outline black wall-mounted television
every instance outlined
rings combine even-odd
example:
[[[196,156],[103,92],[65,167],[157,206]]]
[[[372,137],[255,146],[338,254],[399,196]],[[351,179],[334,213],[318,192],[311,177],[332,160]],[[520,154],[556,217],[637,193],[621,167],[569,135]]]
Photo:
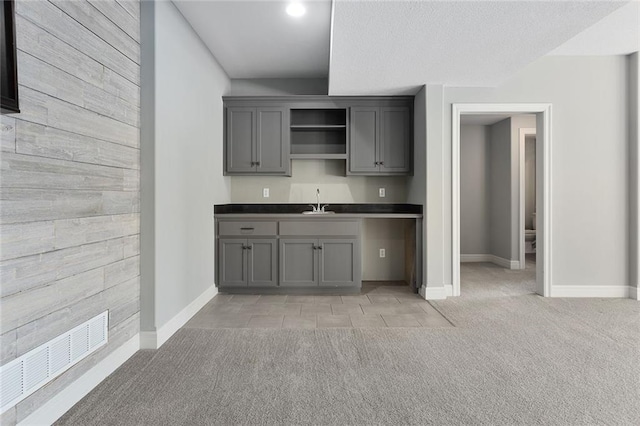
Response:
[[[2,3],[0,25],[0,35],[2,38],[0,45],[0,69],[1,67],[0,83],[1,113],[15,113],[19,112],[18,93],[17,66],[15,35],[15,12],[13,0],[3,0]]]

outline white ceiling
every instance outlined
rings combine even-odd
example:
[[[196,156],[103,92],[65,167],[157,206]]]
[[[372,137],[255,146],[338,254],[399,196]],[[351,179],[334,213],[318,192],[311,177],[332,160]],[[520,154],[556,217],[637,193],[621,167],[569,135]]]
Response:
[[[329,80],[329,94],[335,95],[415,93],[417,87],[425,83],[441,83],[453,86],[496,86],[524,66],[549,52],[623,5],[626,2],[606,1],[585,2],[581,1],[473,1],[469,2],[449,1],[367,1],[335,0],[331,62]]]
[[[640,1],[636,0],[631,2],[617,10],[577,35],[550,53],[552,55],[626,55],[640,50]]]
[[[289,1],[267,0],[246,1],[242,0],[217,0],[199,1],[173,0],[179,10],[188,21],[231,78],[314,78],[327,76],[329,63],[329,44],[331,24],[331,0],[322,0],[304,1],[307,8],[306,14],[299,18],[292,18],[284,12]]]

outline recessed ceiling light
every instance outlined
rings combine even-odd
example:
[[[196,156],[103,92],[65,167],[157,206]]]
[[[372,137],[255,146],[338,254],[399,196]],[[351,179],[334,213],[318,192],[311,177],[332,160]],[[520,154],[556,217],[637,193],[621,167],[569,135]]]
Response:
[[[292,2],[287,6],[286,10],[287,14],[288,14],[293,17],[299,17],[303,16],[306,12],[306,9],[303,4],[302,4],[298,2]]]

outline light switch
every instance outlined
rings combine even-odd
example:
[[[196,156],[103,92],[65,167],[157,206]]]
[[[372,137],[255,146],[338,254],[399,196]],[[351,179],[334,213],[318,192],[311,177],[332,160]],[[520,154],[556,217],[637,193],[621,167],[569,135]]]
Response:
[[[380,248],[382,249],[379,249],[379,257],[381,258],[385,258],[386,256],[386,250],[384,248]]]
[[[263,188],[263,198],[269,198],[270,195],[269,188]]]
[[[382,198],[386,197],[386,192],[385,188],[379,188],[379,197]]]

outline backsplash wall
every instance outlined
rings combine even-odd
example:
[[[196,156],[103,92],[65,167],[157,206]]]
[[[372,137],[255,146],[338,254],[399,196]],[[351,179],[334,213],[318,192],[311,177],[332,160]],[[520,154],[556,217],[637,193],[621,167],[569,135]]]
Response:
[[[320,189],[320,200],[322,204],[341,203],[405,203],[407,198],[406,189],[406,177],[345,176],[345,169],[346,165],[344,160],[292,160],[292,177],[273,176],[231,176],[231,203],[316,203],[316,188]],[[270,198],[263,198],[263,188],[269,188]],[[379,188],[385,188],[386,198],[379,197]]]

